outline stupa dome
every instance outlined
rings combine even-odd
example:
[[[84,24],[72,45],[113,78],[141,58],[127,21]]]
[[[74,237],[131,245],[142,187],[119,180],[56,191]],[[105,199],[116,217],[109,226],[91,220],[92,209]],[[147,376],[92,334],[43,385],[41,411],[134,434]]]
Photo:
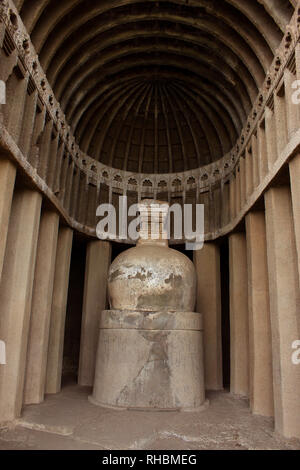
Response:
[[[118,256],[112,263],[109,271],[108,290],[111,309],[120,310],[157,311],[194,311],[196,291],[196,274],[194,266],[190,259],[179,251],[169,248],[167,240],[157,239],[145,239],[143,234],[147,233],[148,222],[145,222],[145,211],[142,215],[142,227],[141,236],[136,247],[127,250]],[[143,201],[149,208],[154,201]],[[160,218],[160,227],[164,219]]]

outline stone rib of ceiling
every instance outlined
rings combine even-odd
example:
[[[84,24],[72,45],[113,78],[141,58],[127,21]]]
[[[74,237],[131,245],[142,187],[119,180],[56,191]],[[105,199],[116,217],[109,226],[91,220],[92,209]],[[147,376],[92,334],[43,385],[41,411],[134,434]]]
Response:
[[[40,61],[71,126],[80,148],[95,159],[115,168],[142,173],[164,173],[190,170],[215,161],[232,148],[244,124],[295,7],[295,1],[275,0],[170,0],[166,1],[110,0],[15,0],[22,18],[39,55]]]

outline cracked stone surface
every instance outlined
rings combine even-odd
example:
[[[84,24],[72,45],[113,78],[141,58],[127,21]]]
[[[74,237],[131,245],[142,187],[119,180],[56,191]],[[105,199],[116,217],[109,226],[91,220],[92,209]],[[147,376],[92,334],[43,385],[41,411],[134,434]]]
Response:
[[[195,413],[165,412],[121,411],[100,408],[93,405],[87,399],[91,389],[68,383],[60,394],[46,397],[45,403],[25,407],[21,418],[13,423],[0,429],[0,450],[26,449],[31,450],[49,449],[116,450],[199,450],[228,449],[246,450],[265,449],[300,449],[300,440],[287,440],[275,434],[272,419],[251,415],[247,400],[234,397],[226,392],[212,392],[208,394],[210,405],[205,411]]]
[[[196,313],[188,312],[159,312],[151,313],[110,310],[101,312],[100,335],[98,347],[92,402],[101,406],[120,407],[124,409],[157,409],[164,410],[197,409],[205,403],[202,336],[202,316]],[[131,352],[134,344],[135,353]]]

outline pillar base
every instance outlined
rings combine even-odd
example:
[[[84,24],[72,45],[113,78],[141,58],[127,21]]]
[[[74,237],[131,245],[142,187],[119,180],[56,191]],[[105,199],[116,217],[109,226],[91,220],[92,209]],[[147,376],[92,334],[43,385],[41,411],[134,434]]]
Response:
[[[118,409],[134,409],[154,411],[198,411],[206,408],[203,363],[203,337],[202,314],[187,312],[151,312],[110,310],[102,312],[100,324],[100,333],[96,363],[95,379],[93,393],[89,400],[95,405]]]

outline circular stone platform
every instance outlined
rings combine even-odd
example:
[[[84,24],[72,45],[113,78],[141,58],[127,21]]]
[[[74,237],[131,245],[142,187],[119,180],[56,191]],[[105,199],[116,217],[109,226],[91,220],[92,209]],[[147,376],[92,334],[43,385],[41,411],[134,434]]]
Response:
[[[108,310],[102,312],[100,324],[100,332],[93,394],[90,398],[91,402],[100,406],[125,409],[158,410],[172,411],[176,410],[189,411],[200,410],[205,404],[204,376],[203,367],[203,331],[202,314],[190,312],[156,312],[152,313],[135,311]]]

